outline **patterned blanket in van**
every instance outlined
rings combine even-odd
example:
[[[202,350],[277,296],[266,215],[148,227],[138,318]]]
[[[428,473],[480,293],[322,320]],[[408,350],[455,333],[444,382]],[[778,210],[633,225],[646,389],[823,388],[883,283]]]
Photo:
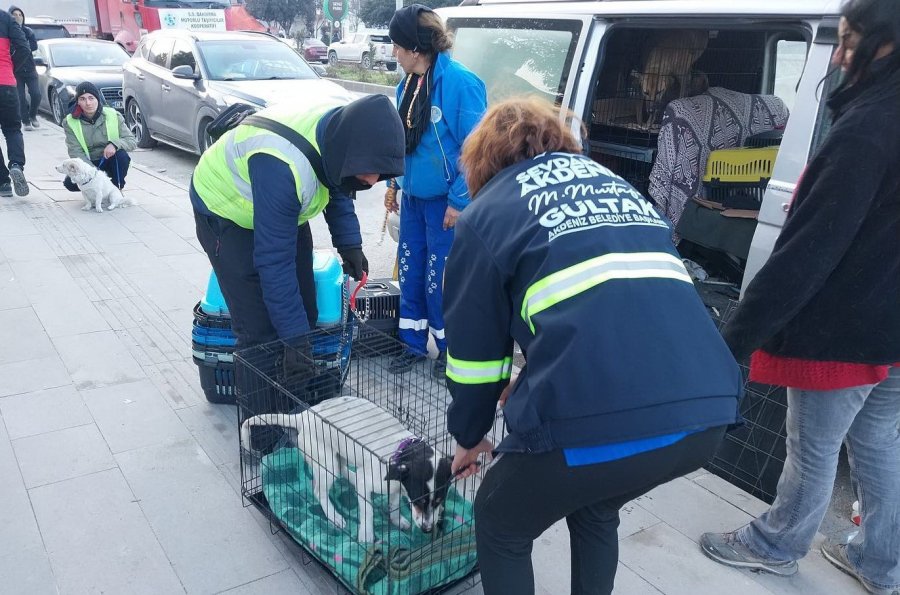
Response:
[[[649,195],[676,226],[688,200],[700,194],[701,182],[711,150],[742,147],[747,136],[785,127],[790,112],[782,100],[772,95],[754,95],[741,93],[714,86],[704,94],[672,101],[665,108],[659,135],[657,155],[650,174]]]

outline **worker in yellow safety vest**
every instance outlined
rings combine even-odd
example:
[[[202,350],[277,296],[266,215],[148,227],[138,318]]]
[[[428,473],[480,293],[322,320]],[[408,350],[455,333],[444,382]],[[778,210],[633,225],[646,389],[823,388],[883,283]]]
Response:
[[[104,104],[102,93],[91,82],[83,82],[77,86],[75,94],[75,104],[70,114],[65,117],[63,128],[66,135],[66,143],[69,157],[83,159],[106,173],[117,187],[123,189],[130,162],[128,151],[136,149],[136,140],[120,113]],[[64,181],[64,186],[71,191],[80,191],[79,187],[67,176]]]

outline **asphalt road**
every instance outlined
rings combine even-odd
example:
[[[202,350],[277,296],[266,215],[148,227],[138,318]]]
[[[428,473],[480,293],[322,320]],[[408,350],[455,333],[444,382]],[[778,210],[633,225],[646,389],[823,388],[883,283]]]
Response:
[[[378,184],[374,189],[358,193],[356,208],[362,231],[364,251],[369,261],[371,278],[387,278],[391,276],[397,245],[388,234],[381,234],[385,211],[383,205],[384,184]],[[135,151],[132,156],[135,162],[152,170],[187,185],[199,157],[164,145],[159,145],[152,149]],[[830,536],[838,535],[855,528],[849,520],[851,506],[854,499],[850,485],[849,470],[846,457],[842,452],[832,503],[820,532]],[[331,240],[323,217],[317,217],[311,222],[316,248],[331,248]],[[521,354],[517,354],[517,365],[523,365]]]

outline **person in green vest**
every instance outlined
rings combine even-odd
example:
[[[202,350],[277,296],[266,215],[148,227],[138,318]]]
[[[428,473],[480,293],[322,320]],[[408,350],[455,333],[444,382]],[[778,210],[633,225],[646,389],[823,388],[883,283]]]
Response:
[[[391,100],[382,95],[369,95],[349,103],[340,98],[302,97],[268,107],[226,132],[203,153],[194,171],[189,192],[195,215],[198,240],[210,259],[229,310],[239,349],[278,340],[288,341],[299,350],[309,352],[307,333],[316,326],[318,317],[313,266],[313,242],[308,221],[322,213],[346,274],[360,280],[368,271],[368,262],[362,250],[362,238],[353,200],[355,193],[372,187],[376,182],[402,175],[404,171],[404,138],[401,120]],[[261,118],[285,127],[289,137],[253,124],[253,118]],[[309,145],[303,151],[290,139],[291,135],[300,135],[299,144]],[[285,374],[292,364],[285,355]]]
[[[104,104],[103,96],[93,83],[83,82],[76,87],[75,103],[71,113],[65,119],[63,125],[69,157],[83,159],[106,173],[117,187],[123,188],[130,163],[128,152],[136,148],[136,141],[120,113]],[[81,189],[67,176],[63,183],[68,190],[76,192]]]

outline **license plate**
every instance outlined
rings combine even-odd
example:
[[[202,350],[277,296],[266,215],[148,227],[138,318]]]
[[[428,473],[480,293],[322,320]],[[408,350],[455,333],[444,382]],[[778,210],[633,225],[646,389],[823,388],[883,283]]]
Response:
[[[123,101],[121,100],[115,100],[111,102],[111,106],[115,109],[122,109],[123,107]]]

